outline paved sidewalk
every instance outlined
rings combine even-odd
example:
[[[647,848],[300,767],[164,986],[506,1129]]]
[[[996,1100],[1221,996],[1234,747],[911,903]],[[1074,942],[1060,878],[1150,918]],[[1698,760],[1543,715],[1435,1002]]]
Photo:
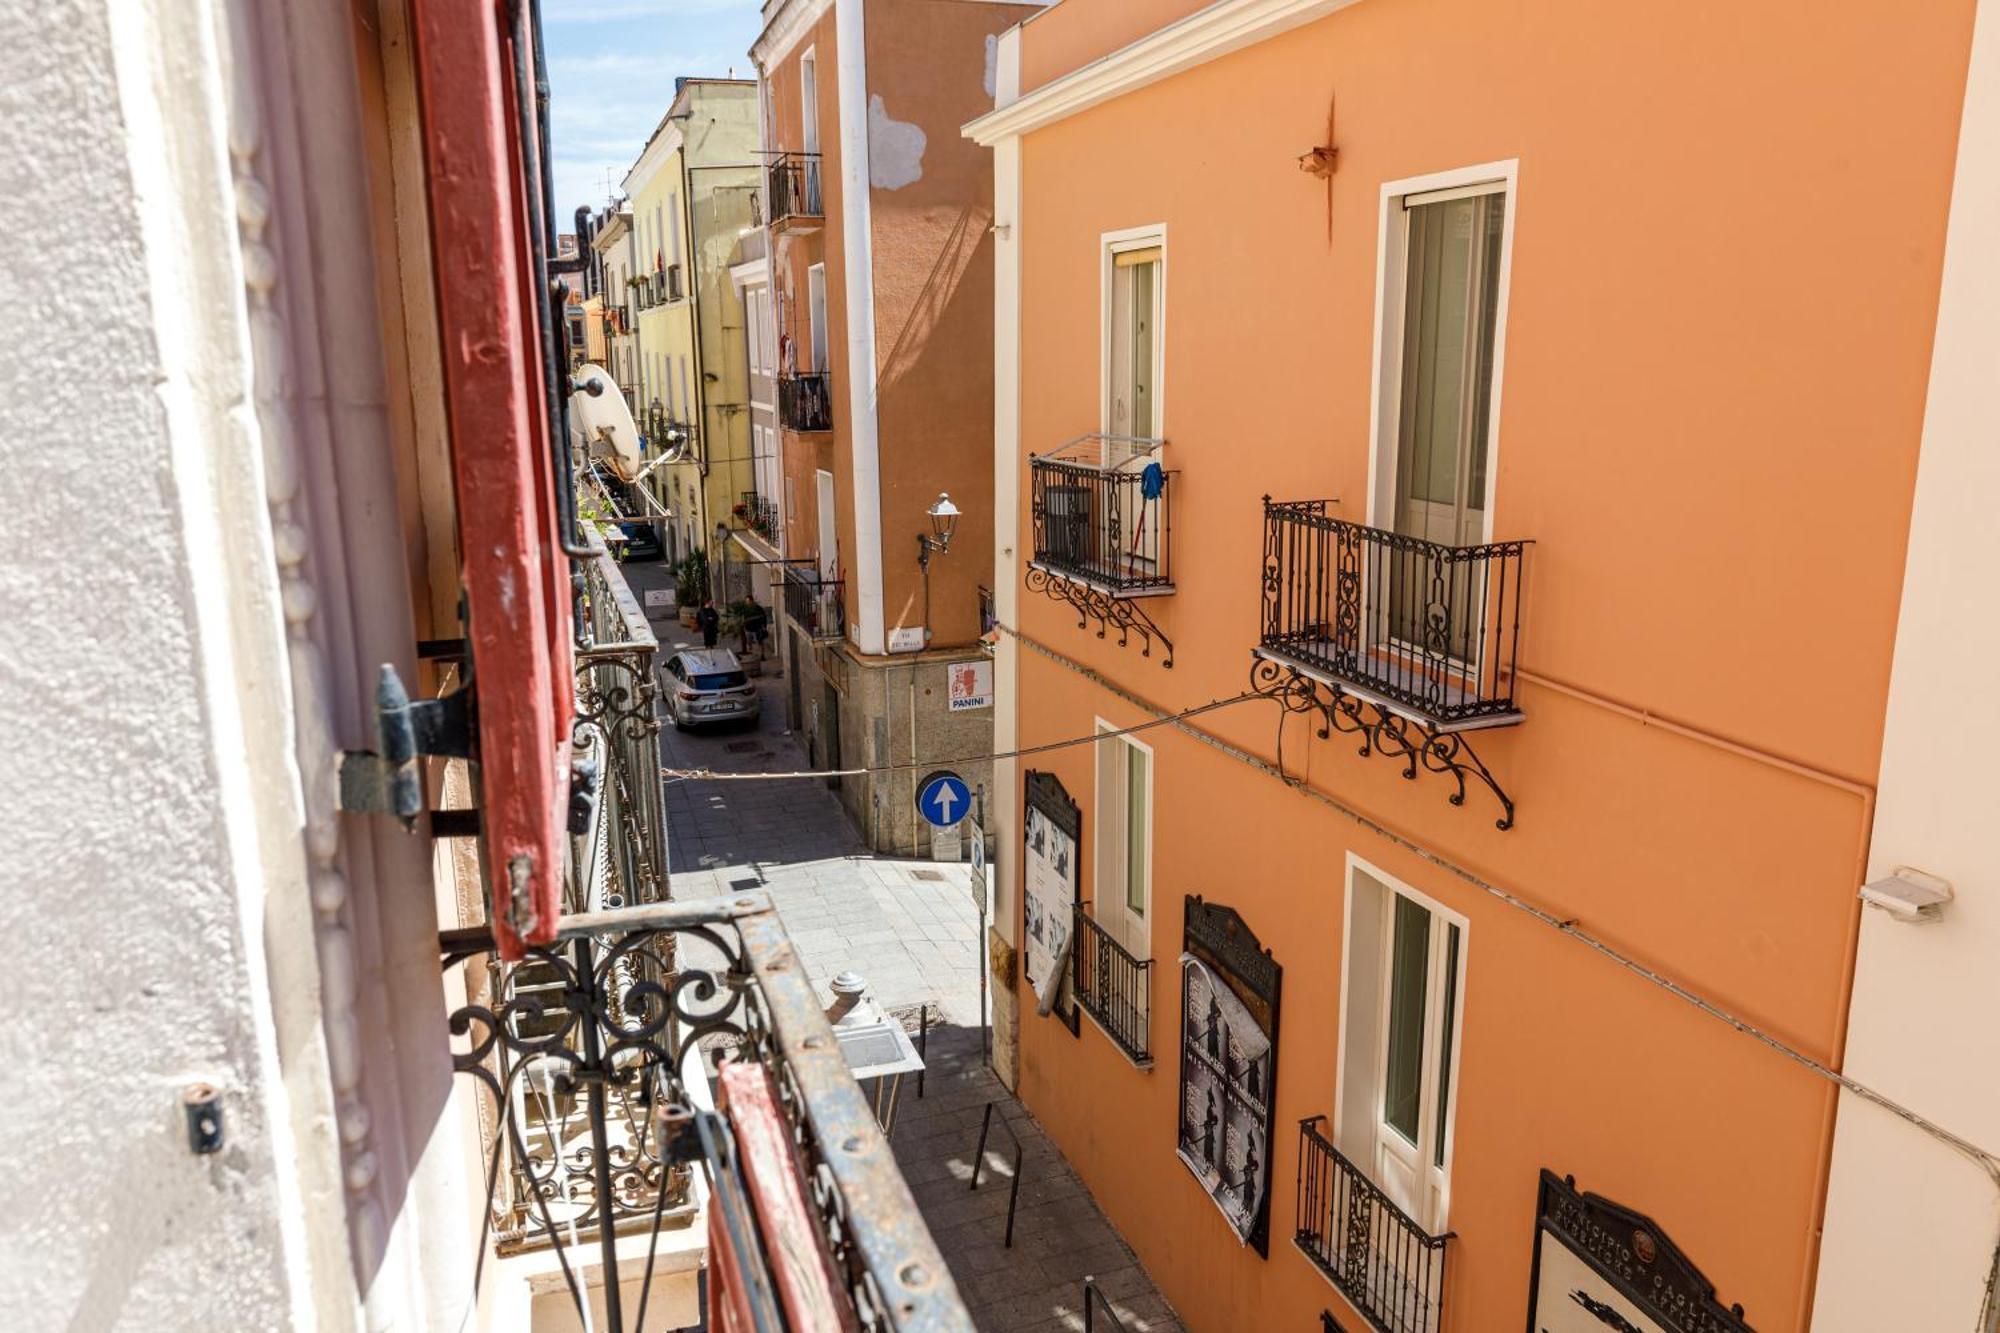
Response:
[[[831,997],[827,983],[843,969],[863,974],[878,1005],[907,1014],[926,1004],[933,1013],[923,1096],[905,1079],[891,1143],[982,1333],[1052,1333],[1082,1329],[1082,1279],[1094,1275],[1131,1333],[1179,1333],[1181,1325],[1052,1142],[982,1062],[978,915],[965,865],[892,859],[871,854],[851,827],[833,791],[818,779],[782,781],[673,781],[666,789],[672,895],[682,900],[758,889],[771,895],[820,995]],[[784,681],[773,673],[759,679],[764,715],[755,729],[660,734],[665,765],[736,773],[807,769],[801,748],[784,731]],[[1013,1247],[1002,1245],[1014,1156],[1007,1129],[1019,1136],[1024,1156]],[[969,1189],[982,1112],[992,1102],[995,1120],[978,1191]],[[667,653],[694,640],[691,631],[658,616],[652,621]],[[626,565],[634,589],[666,585],[661,565]]]

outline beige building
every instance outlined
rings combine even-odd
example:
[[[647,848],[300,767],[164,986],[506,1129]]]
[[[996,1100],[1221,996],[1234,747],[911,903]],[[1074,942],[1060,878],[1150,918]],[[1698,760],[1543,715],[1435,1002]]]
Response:
[[[628,284],[635,297],[638,422],[649,447],[671,457],[647,477],[656,502],[673,516],[665,526],[668,560],[703,551],[713,570],[723,563],[729,530],[746,525],[735,509],[753,484],[742,304],[728,270],[738,239],[751,226],[757,185],[755,84],[744,80],[685,78],[677,80],[674,100],[625,179],[637,264]],[[710,583],[720,602],[728,600],[723,583]]]

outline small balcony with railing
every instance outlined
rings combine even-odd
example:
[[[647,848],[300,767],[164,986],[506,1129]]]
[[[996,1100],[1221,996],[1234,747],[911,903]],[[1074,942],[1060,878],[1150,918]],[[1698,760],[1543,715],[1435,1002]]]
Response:
[[[767,170],[770,229],[780,235],[818,231],[824,223],[821,187],[821,159],[818,153],[783,153],[774,157]]]
[[[785,566],[783,579],[785,614],[813,639],[820,641],[837,641],[845,638],[844,580],[824,578],[810,563],[790,563]]]
[[[1422,1228],[1324,1135],[1324,1116],[1301,1121],[1298,1208],[1295,1245],[1380,1333],[1442,1333],[1450,1232],[1435,1236]]]
[[[1172,644],[1137,600],[1171,595],[1175,591],[1172,555],[1173,473],[1164,467],[1165,440],[1093,433],[1075,438],[1044,454],[1030,455],[1030,511],[1034,539],[1026,577],[1027,589],[1070,604],[1080,615],[1080,628],[1095,619],[1100,639],[1116,629],[1121,647],[1137,632],[1147,657],[1156,639],[1165,647],[1166,665],[1172,666]]]
[[[778,538],[779,518],[776,500],[755,491],[743,492],[733,510],[735,517],[747,528],[768,543],[776,544]]]
[[[1078,904],[1075,908],[1071,953],[1071,983],[1076,1000],[1134,1066],[1149,1068],[1153,1062],[1150,1047],[1150,990],[1153,960],[1138,958]]]
[[[1275,501],[1265,497],[1260,625],[1252,686],[1282,700],[1290,711],[1318,713],[1323,736],[1334,730],[1361,734],[1363,754],[1380,753],[1404,760],[1406,778],[1425,770],[1456,775],[1455,804],[1463,804],[1468,776],[1486,784],[1503,805],[1502,830],[1512,826],[1513,804],[1472,750],[1467,734],[1521,722],[1515,694],[1527,540],[1457,545],[1334,518],[1328,501]]]
[[[782,427],[797,432],[808,433],[832,431],[833,423],[831,374],[826,371],[784,374],[778,380],[779,416]]]

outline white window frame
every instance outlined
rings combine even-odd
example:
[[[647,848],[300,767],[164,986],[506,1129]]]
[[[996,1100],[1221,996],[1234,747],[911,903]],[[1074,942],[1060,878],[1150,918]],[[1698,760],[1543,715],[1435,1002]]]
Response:
[[[1368,1045],[1371,1068],[1353,1068],[1349,1060],[1361,1043],[1349,1039],[1349,1025],[1358,999],[1351,991],[1358,972],[1355,966],[1357,873],[1364,874],[1394,896],[1403,896],[1432,913],[1435,941],[1443,938],[1439,925],[1456,925],[1459,939],[1450,1033],[1437,1035],[1450,1041],[1449,1093],[1443,1112],[1442,1158],[1433,1169],[1443,1185],[1436,1206],[1408,1209],[1417,1222],[1432,1234],[1443,1234],[1448,1224],[1458,1105],[1461,1099],[1464,1020],[1469,1002],[1470,919],[1351,851],[1345,857],[1340,997],[1334,1103],[1334,1143],[1365,1173],[1374,1179],[1379,1110],[1360,1125],[1349,1124],[1350,1077],[1367,1076],[1367,1102],[1378,1108],[1383,1094],[1393,939],[1393,901],[1386,906],[1379,937],[1361,942],[1375,957],[1376,986],[1369,999],[1377,1030]],[[1436,1049],[1427,1036],[1422,1064],[1428,1088],[1435,1079]],[[1436,1104],[1431,1103],[1428,1115],[1420,1106],[1419,1125],[1435,1124]],[[1429,1008],[1436,1003],[1436,987],[1427,991],[1427,1030]]]
[[[1093,877],[1094,918],[1141,962],[1152,958],[1152,926],[1154,914],[1154,814],[1157,786],[1156,751],[1133,736],[1106,735],[1121,730],[1119,725],[1098,716],[1094,720],[1097,760],[1094,790],[1096,841]],[[1145,863],[1141,869],[1145,904],[1135,917],[1127,902],[1128,794],[1129,750],[1144,754],[1147,780],[1142,820]],[[1107,893],[1107,885],[1115,883],[1116,893]]]
[[[808,154],[817,154],[820,150],[819,126],[817,113],[818,71],[815,45],[806,47],[799,60],[799,77],[801,120],[801,151]]]
[[[1387,182],[1381,186],[1377,253],[1371,415],[1367,523],[1374,527],[1394,528],[1395,463],[1400,425],[1404,302],[1407,294],[1408,204],[1497,192],[1505,197],[1499,273],[1496,297],[1493,360],[1486,448],[1483,540],[1491,541],[1498,476],[1504,366],[1514,239],[1518,218],[1518,159],[1507,159]]]
[[[1153,390],[1156,439],[1166,437],[1166,399],[1164,370],[1167,326],[1168,250],[1166,223],[1162,222],[1103,232],[1100,237],[1100,430],[1107,434],[1115,433],[1112,419],[1113,305],[1116,259],[1119,253],[1158,247],[1160,251],[1159,276],[1155,293],[1156,312],[1153,336]]]
[[[827,308],[826,265],[822,262],[807,266],[807,309],[808,331],[807,373],[824,373],[830,369],[831,340]]]

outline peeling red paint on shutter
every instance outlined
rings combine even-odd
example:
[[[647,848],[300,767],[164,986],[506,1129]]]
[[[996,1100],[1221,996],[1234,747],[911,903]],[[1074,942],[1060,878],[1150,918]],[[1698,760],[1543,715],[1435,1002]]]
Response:
[[[468,638],[477,695],[478,765],[485,871],[498,950],[505,960],[554,937],[560,911],[574,690],[568,565],[559,541],[519,125],[516,118],[511,39],[492,0],[414,0],[412,33],[418,71],[445,393],[451,440]]]

